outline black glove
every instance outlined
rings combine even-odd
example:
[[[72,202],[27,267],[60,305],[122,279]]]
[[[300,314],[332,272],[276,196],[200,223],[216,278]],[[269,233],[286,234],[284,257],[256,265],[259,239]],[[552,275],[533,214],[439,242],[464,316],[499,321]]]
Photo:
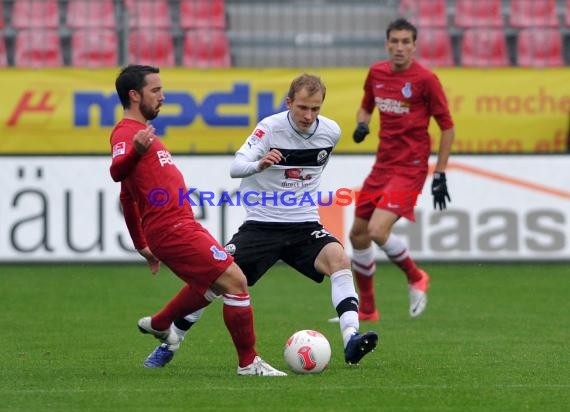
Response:
[[[367,124],[363,122],[359,122],[353,134],[353,140],[357,143],[358,143],[362,142],[369,133],[369,128]]]
[[[446,176],[444,172],[434,172],[432,184],[433,205],[436,210],[438,205],[440,210],[446,209],[446,197],[447,201],[451,202],[446,183]]]

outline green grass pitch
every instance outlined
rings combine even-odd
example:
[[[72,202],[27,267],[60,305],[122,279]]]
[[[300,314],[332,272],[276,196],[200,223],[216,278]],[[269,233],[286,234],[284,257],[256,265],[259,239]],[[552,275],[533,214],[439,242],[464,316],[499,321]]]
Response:
[[[182,283],[165,268],[154,279],[143,265],[0,265],[0,346],[0,411],[272,411],[435,411],[565,411],[570,403],[570,265],[566,264],[423,264],[432,277],[429,306],[423,316],[417,319],[408,318],[406,279],[392,264],[380,264],[376,276],[377,300],[383,319],[378,323],[361,323],[361,330],[375,330],[381,334],[378,349],[354,368],[344,364],[339,327],[326,321],[335,315],[331,304],[329,281],[316,285],[285,266],[276,266],[252,289],[259,353],[276,368],[287,369],[281,353],[286,339],[296,330],[309,328],[323,332],[332,344],[333,354],[329,368],[321,375],[293,375],[283,378],[243,377],[236,376],[236,355],[221,317],[221,301],[214,302],[194,328],[169,367],[147,371],[141,364],[157,342],[151,337],[137,332],[137,319],[158,310],[178,289]]]

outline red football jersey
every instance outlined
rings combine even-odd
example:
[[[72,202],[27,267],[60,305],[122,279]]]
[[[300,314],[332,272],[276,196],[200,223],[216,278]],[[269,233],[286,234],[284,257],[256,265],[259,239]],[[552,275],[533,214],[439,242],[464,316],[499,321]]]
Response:
[[[181,173],[174,163],[169,152],[159,139],[154,140],[148,151],[142,155],[137,154],[132,140],[137,131],[145,129],[147,125],[131,119],[123,119],[114,128],[111,135],[112,158],[111,173],[114,180],[121,181],[121,198],[124,208],[131,202],[136,202],[137,207],[132,212],[140,214],[143,232],[147,236],[167,230],[182,222],[195,219],[191,208],[186,200],[181,206],[178,199],[184,199],[178,193],[186,193],[187,188]],[[125,220],[137,249],[146,246],[133,226],[135,219],[128,215],[125,209]]]
[[[373,64],[370,68],[364,86],[364,96],[362,100],[361,107],[371,114],[376,106],[380,116],[380,139],[376,161],[376,167],[416,167],[427,168],[427,163],[431,148],[431,143],[428,131],[430,116],[435,118],[441,130],[445,130],[453,127],[453,123],[448,107],[446,97],[440,82],[435,74],[417,62],[413,62],[409,68],[400,72],[393,72],[389,61],[381,61]]]

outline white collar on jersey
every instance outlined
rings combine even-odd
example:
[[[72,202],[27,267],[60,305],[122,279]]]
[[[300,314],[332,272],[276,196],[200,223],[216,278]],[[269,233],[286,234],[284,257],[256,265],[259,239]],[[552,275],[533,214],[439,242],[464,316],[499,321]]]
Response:
[[[290,116],[290,112],[288,112],[287,115],[287,119],[291,127],[295,132],[297,134],[302,138],[306,140],[307,140],[313,136],[316,132],[319,124],[319,121],[318,116],[313,124],[313,129],[312,131],[308,133],[304,133],[298,130],[297,129],[294,125],[294,124],[291,120]]]

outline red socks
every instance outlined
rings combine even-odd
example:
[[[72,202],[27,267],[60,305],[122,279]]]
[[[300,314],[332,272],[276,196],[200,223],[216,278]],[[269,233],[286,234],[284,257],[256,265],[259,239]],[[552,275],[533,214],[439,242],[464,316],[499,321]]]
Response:
[[[151,324],[153,329],[160,331],[169,329],[171,324],[174,320],[183,318],[187,315],[206,306],[210,303],[205,297],[187,284],[185,284],[177,294],[157,313],[152,317]]]
[[[223,311],[224,322],[230,334],[236,348],[238,355],[240,367],[244,367],[252,363],[256,355],[255,344],[256,339],[254,330],[253,313],[249,298],[249,294],[245,293],[243,294],[224,294],[223,297],[224,302]]]
[[[359,292],[359,311],[365,313],[373,313],[375,310],[374,279],[374,276],[367,276],[362,274],[355,270],[353,272]]]
[[[422,275],[415,263],[410,256],[408,256],[401,260],[397,261],[393,260],[394,263],[402,269],[405,273],[409,284],[412,284],[422,279]]]

